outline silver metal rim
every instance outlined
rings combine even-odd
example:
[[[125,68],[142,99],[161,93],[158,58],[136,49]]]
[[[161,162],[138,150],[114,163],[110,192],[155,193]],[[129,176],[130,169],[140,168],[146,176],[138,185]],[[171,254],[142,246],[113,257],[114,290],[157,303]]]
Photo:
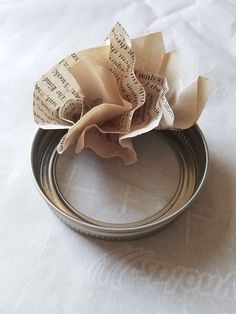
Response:
[[[44,158],[46,158],[46,164],[49,170],[49,175],[47,174],[46,182],[42,183],[41,177],[45,178],[45,173],[43,173],[42,160],[37,164],[35,159],[39,160],[38,149],[42,135],[52,134],[60,131],[56,130],[49,130],[47,131],[39,129],[35,135],[31,147],[31,155],[30,159],[31,171],[34,181],[40,193],[53,211],[57,216],[74,229],[83,233],[99,237],[106,238],[128,239],[146,235],[162,227],[172,221],[186,209],[198,194],[203,185],[207,174],[209,156],[206,141],[199,127],[196,125],[189,129],[184,131],[161,131],[166,139],[170,144],[178,157],[180,168],[182,175],[182,180],[179,185],[179,189],[173,199],[173,204],[169,204],[162,212],[135,223],[123,224],[113,224],[100,222],[90,217],[84,215],[71,207],[61,196],[56,183],[55,176],[55,166],[57,157],[54,146],[54,151],[46,154],[47,149],[47,145],[50,145],[50,140],[45,145]]]

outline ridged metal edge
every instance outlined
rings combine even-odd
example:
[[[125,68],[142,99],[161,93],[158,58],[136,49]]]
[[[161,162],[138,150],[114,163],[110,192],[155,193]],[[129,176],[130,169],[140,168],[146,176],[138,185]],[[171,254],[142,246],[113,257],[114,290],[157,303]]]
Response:
[[[154,225],[150,224],[149,229],[141,228],[136,228],[135,232],[111,233],[106,229],[104,233],[104,228],[100,228],[83,221],[79,221],[74,217],[63,212],[58,208],[46,197],[44,192],[41,188],[35,176],[36,170],[34,166],[34,148],[35,140],[40,130],[38,130],[32,142],[31,149],[31,158],[30,162],[31,166],[31,173],[34,181],[39,191],[42,196],[47,202],[49,206],[58,217],[65,223],[73,229],[83,234],[87,235],[94,236],[101,239],[120,240],[125,240],[136,239],[141,237],[146,236],[155,232],[159,229],[161,229],[174,220],[188,207],[198,194],[204,183],[207,173],[209,159],[207,146],[206,141],[199,127],[196,124],[194,127],[198,133],[201,139],[204,150],[205,160],[201,170],[203,171],[199,185],[196,190],[192,196],[180,209],[169,216],[163,219],[158,221],[158,224]],[[200,169],[201,165],[199,165],[197,158],[196,150],[194,150],[191,144],[186,136],[184,136],[184,131],[178,133],[180,134],[180,140],[183,142],[193,158],[193,161],[195,165],[195,169]],[[50,141],[49,139],[44,145],[45,149]]]

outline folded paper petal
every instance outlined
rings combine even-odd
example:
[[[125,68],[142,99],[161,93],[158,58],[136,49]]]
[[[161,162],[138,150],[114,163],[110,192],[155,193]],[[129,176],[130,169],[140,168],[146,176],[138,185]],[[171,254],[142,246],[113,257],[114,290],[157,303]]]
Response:
[[[116,134],[103,133],[98,129],[96,125],[93,125],[84,130],[76,144],[75,153],[79,153],[85,148],[89,148],[93,150],[96,154],[103,158],[119,157],[125,161],[125,165],[130,165],[136,162],[137,158],[136,153],[133,147],[131,140],[129,139],[126,144],[126,148],[121,146],[118,141],[118,135]]]
[[[159,73],[160,68],[165,54],[165,50],[163,38],[162,33],[158,32],[159,33],[154,33],[139,37],[131,40],[131,47],[134,52],[136,59],[135,64],[135,68],[146,72],[155,73]]]
[[[58,148],[58,152],[61,153],[77,140],[80,136],[84,129],[91,125],[101,125],[106,121],[114,118],[115,117],[119,116],[128,110],[127,108],[119,105],[113,104],[104,103],[95,107],[94,107],[87,113],[76,123],[70,128],[63,141],[59,144]]]
[[[168,93],[166,97],[168,102],[171,107],[173,107],[177,100],[180,94],[182,87],[181,74],[181,70],[180,59],[176,51],[172,51],[170,52],[165,54],[160,70],[159,74],[165,77],[168,83],[169,89]]]
[[[50,128],[69,128],[74,122],[69,120],[71,120],[70,110],[74,111],[79,119],[81,113],[83,101],[83,96],[80,89],[78,84],[71,73],[63,66],[60,64],[54,67],[39,80],[36,84],[34,92],[34,100],[33,104],[34,118],[35,122],[43,128],[49,129]]]
[[[173,108],[175,117],[174,126],[175,129],[186,129],[192,126],[199,118],[201,114],[210,93],[213,85],[213,81],[207,77],[199,76],[196,82],[195,82],[184,90],[181,94]]]

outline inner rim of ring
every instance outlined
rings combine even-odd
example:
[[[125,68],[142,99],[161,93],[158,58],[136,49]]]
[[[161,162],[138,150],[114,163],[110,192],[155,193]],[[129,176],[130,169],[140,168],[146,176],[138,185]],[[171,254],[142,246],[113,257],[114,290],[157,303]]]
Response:
[[[121,239],[135,238],[152,232],[165,226],[179,216],[186,209],[199,193],[205,181],[208,168],[209,158],[206,140],[197,124],[188,129],[181,131],[162,131],[169,137],[171,136],[178,147],[182,150],[186,160],[190,159],[193,166],[195,175],[195,186],[192,195],[180,204],[178,209],[172,212],[169,212],[161,218],[149,224],[135,228],[104,228],[90,224],[73,214],[53,193],[51,181],[48,170],[50,167],[53,153],[57,144],[66,131],[64,130],[48,130],[38,129],[34,137],[31,148],[31,170],[35,185],[42,196],[56,216],[57,216],[65,223],[77,231],[98,237],[112,239],[116,238]]]
[[[48,165],[48,177],[52,179],[50,179],[50,186],[51,192],[54,196],[54,199],[56,199],[74,215],[82,220],[90,223],[91,224],[103,227],[116,228],[132,228],[153,222],[168,216],[176,211],[187,202],[193,193],[195,185],[196,180],[195,169],[193,159],[190,155],[188,150],[180,144],[182,143],[181,139],[177,140],[176,136],[174,136],[175,132],[163,132],[161,133],[164,138],[167,142],[176,156],[178,161],[179,167],[179,181],[177,189],[172,198],[165,207],[156,213],[143,219],[132,222],[126,223],[110,223],[91,218],[87,215],[83,214],[80,210],[74,208],[65,198],[62,194],[56,180],[56,166],[58,159],[58,155],[55,147],[51,155],[50,162]]]

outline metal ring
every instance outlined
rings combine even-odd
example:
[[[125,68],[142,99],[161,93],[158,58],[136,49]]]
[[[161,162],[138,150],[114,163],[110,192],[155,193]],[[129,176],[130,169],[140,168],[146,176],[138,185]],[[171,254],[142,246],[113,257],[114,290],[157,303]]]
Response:
[[[31,150],[31,170],[35,183],[41,194],[51,208],[62,220],[73,228],[80,232],[104,238],[112,238],[127,239],[140,237],[150,233],[162,227],[170,222],[183,212],[186,208],[196,196],[204,183],[208,166],[208,151],[205,139],[199,127],[196,125],[189,129],[182,131],[159,131],[171,147],[178,159],[180,171],[180,179],[177,191],[170,202],[159,212],[142,220],[130,223],[122,224],[117,224],[102,222],[87,216],[71,206],[64,198],[57,184],[55,169],[58,155],[56,151],[56,147],[58,142],[65,132],[65,130],[45,130],[39,129],[34,137]]]

